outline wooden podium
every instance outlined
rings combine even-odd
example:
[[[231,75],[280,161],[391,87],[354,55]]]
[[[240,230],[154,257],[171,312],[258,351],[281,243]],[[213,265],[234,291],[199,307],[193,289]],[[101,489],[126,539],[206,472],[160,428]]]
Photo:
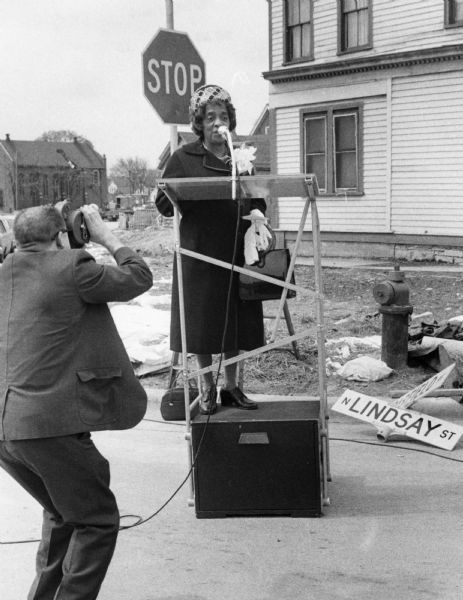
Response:
[[[311,174],[283,175],[285,176],[260,175],[241,177],[173,178],[159,180],[158,185],[174,206],[174,238],[177,264],[182,350],[182,366],[185,396],[188,400],[188,382],[191,378],[217,369],[219,364],[215,363],[205,369],[189,370],[186,351],[185,308],[183,294],[182,267],[182,256],[190,256],[230,270],[250,275],[281,287],[282,292],[270,342],[264,346],[241,354],[231,359],[221,361],[221,366],[242,361],[277,347],[283,346],[308,336],[308,330],[276,340],[276,335],[285,304],[288,288],[304,293],[308,290],[291,282],[298,251],[310,208],[312,222],[315,296],[317,327],[319,394],[317,404],[316,428],[310,430],[311,441],[315,440],[318,467],[309,475],[319,477],[319,484],[316,488],[320,499],[320,508],[313,509],[314,503],[306,510],[302,509],[305,517],[321,513],[321,507],[329,505],[328,487],[329,473],[329,444],[325,363],[326,362],[321,258],[320,227],[316,202],[318,191],[316,176]],[[178,201],[225,200],[236,200],[237,196],[243,198],[305,198],[296,240],[286,280],[281,281],[181,247],[180,242]],[[213,479],[204,476],[209,453],[214,451],[209,448],[211,438],[207,439],[209,427],[212,432],[222,417],[224,411],[195,420],[195,430],[202,424],[201,436],[192,443],[192,425],[190,412],[192,405],[185,403],[186,423],[186,438],[188,442],[188,460],[194,475],[194,481],[190,479],[191,505],[196,504],[197,515],[202,517],[201,498],[208,495],[214,497],[214,490],[203,488],[214,484]],[[228,509],[217,507],[206,516],[226,516]],[[269,514],[258,507],[248,507],[248,513],[239,512],[234,514]],[[244,419],[244,415],[236,414],[237,421]],[[310,443],[310,452],[313,453],[314,444]],[[285,413],[291,408],[290,402]],[[218,499],[221,494],[216,489]],[[310,409],[313,413],[313,402]],[[303,403],[311,401],[299,400]]]

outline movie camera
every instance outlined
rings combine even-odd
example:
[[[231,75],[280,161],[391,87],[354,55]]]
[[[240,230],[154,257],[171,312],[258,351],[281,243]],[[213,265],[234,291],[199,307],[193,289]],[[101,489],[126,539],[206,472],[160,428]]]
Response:
[[[90,235],[85,222],[84,216],[81,209],[73,209],[69,200],[63,200],[56,203],[55,207],[61,215],[65,223],[71,248],[80,248],[90,241]]]

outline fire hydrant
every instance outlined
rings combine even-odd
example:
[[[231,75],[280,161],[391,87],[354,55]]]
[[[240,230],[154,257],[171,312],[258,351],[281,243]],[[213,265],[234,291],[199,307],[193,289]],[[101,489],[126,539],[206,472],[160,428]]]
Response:
[[[374,298],[379,304],[379,311],[382,316],[382,331],[381,358],[390,368],[397,369],[406,366],[408,351],[408,339],[409,315],[413,312],[413,308],[409,303],[409,289],[405,281],[404,273],[400,271],[399,266],[395,266],[393,271],[388,273],[389,279],[375,285],[373,289]]]

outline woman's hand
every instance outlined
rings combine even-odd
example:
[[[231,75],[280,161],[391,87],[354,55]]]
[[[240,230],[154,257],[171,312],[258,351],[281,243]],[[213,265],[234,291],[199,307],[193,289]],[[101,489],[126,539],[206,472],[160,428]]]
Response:
[[[273,237],[267,225],[268,220],[262,212],[258,209],[253,209],[248,216],[243,217],[243,219],[251,221],[251,225],[246,232],[245,237],[245,258],[246,264],[253,264],[259,260],[258,253],[267,251],[272,241]]]
[[[260,210],[255,208],[250,211],[250,215],[251,223],[255,224],[258,223],[262,223],[266,224],[268,220],[265,216]]]

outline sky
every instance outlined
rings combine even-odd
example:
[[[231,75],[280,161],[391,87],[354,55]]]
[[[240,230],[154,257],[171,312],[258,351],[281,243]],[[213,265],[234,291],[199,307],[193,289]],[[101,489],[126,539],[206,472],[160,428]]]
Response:
[[[146,160],[150,168],[156,167],[159,156],[170,139],[170,127],[164,123],[143,94],[142,54],[159,29],[167,27],[165,0],[0,0],[0,78],[2,91],[0,99],[0,140],[8,133],[13,140],[34,140],[47,130],[72,130],[90,140],[98,152],[107,156],[108,170],[119,158],[138,157]],[[262,72],[268,70],[268,10],[266,0],[174,0],[174,29],[187,34],[205,63],[207,83],[215,83],[227,88],[237,111],[237,132],[244,135],[249,132],[268,102],[268,83],[262,78]],[[180,126],[178,130],[189,130],[189,126]]]

